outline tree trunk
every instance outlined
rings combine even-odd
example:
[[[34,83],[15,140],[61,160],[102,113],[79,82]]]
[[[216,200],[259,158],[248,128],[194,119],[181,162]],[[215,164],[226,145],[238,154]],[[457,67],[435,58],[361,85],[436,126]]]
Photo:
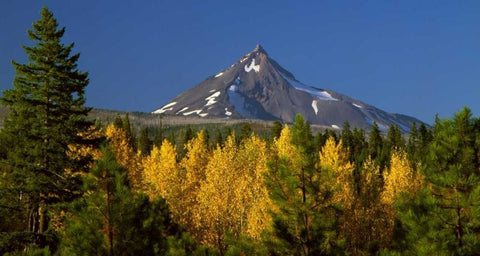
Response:
[[[38,208],[39,223],[38,226],[38,233],[40,234],[44,233],[47,227],[46,212],[46,210],[44,206],[40,205]]]

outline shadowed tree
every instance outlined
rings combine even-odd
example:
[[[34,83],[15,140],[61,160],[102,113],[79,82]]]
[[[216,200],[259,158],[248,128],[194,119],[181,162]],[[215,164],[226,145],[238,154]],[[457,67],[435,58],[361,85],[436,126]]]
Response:
[[[73,44],[64,45],[61,40],[65,32],[65,28],[58,28],[58,24],[51,11],[44,7],[41,11],[41,18],[32,24],[33,28],[27,32],[33,42],[34,46],[23,46],[29,60],[28,64],[13,63],[15,70],[14,88],[4,91],[2,103],[10,109],[9,116],[5,119],[1,138],[7,140],[10,146],[7,157],[3,164],[8,167],[2,185],[6,190],[14,192],[21,203],[16,214],[22,215],[25,230],[15,230],[32,239],[24,243],[35,243],[41,247],[46,245],[44,234],[49,228],[48,214],[52,206],[58,203],[70,201],[80,195],[81,180],[77,174],[87,168],[89,159],[82,157],[75,159],[69,157],[69,145],[89,144],[90,142],[81,136],[93,124],[85,119],[90,109],[85,106],[84,90],[88,83],[88,73],[79,71],[77,65],[80,54],[72,54]],[[23,248],[28,250],[28,246]]]

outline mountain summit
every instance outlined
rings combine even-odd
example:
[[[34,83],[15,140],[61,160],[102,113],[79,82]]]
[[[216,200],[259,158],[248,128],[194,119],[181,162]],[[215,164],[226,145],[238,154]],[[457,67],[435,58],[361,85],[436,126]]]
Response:
[[[195,87],[182,93],[153,113],[175,115],[208,117],[241,118],[248,118],[272,120],[280,120],[286,122],[292,122],[296,114],[300,112],[310,124],[325,125],[339,130],[346,120],[354,127],[369,129],[375,120],[381,130],[387,130],[390,125],[395,124],[404,132],[408,132],[413,121],[421,124],[421,121],[409,116],[388,113],[365,103],[348,97],[330,90],[318,88],[304,84],[297,80],[294,75],[282,67],[274,60],[270,58],[265,50],[258,44],[253,51],[245,55],[231,66],[206,79]]]

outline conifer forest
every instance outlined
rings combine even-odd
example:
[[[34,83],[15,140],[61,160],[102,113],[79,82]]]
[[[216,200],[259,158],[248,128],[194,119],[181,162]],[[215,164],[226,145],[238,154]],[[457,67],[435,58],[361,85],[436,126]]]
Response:
[[[351,127],[347,122],[337,131],[329,129],[315,133],[301,115],[297,115],[293,123],[286,124],[276,121],[267,130],[259,132],[248,124],[200,129],[190,126],[182,126],[168,130],[158,127],[134,127],[126,114],[108,122],[86,119],[91,108],[85,106],[85,89],[89,82],[89,74],[76,68],[80,55],[75,52],[74,43],[66,44],[61,40],[65,31],[47,8],[42,8],[40,19],[34,22],[27,34],[33,43],[23,47],[28,57],[28,63],[12,62],[16,72],[12,88],[4,91],[0,102],[10,110],[0,131],[0,254],[7,255],[385,255],[480,255],[480,121],[466,106],[450,118],[437,118],[432,126],[421,123],[413,124],[408,134],[403,134],[397,126],[392,126],[383,133],[376,124],[368,131]]]

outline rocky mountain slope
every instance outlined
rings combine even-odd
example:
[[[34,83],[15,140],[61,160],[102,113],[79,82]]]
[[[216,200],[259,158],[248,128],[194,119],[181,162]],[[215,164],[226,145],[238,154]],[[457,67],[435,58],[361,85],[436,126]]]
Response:
[[[247,118],[269,120],[280,120],[284,122],[292,122],[297,113],[302,114],[307,121],[312,124],[326,126],[336,129],[340,129],[346,120],[353,127],[369,129],[375,121],[381,130],[386,131],[390,125],[395,124],[404,132],[409,131],[412,122],[422,122],[410,116],[389,113],[363,102],[354,99],[331,90],[318,88],[304,84],[297,80],[293,74],[282,67],[268,55],[266,51],[258,44],[253,51],[247,54],[231,66],[206,79],[195,87],[182,93],[152,113],[170,115],[207,117],[228,118]]]

